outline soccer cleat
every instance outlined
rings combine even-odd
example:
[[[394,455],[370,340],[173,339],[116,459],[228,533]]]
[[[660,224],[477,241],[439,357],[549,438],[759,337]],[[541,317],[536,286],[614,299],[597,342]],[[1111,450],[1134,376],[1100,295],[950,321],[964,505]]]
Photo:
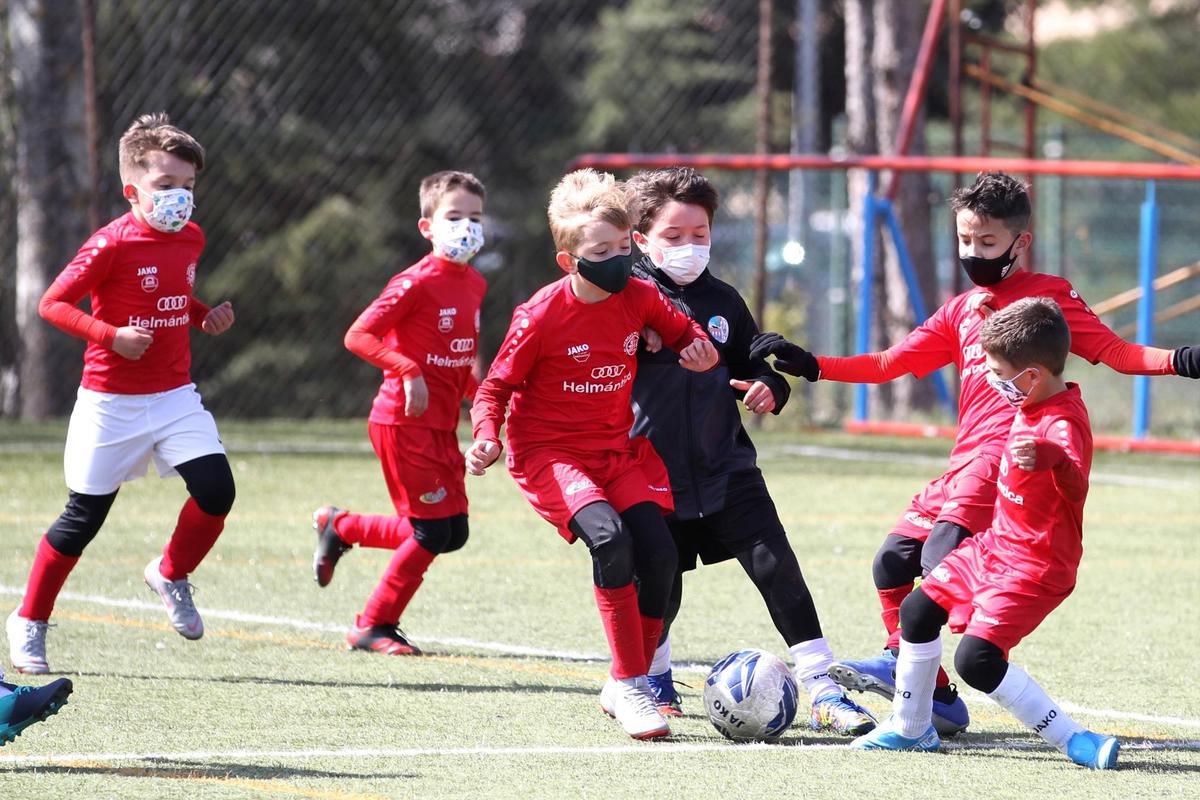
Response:
[[[397,625],[376,625],[363,628],[356,625],[351,628],[346,637],[348,649],[365,651],[397,656],[417,656],[422,654],[421,650],[411,643]]]
[[[27,619],[19,616],[19,607],[9,615],[6,621],[6,632],[9,644],[11,663],[17,672],[27,674],[45,674],[50,671],[46,657],[46,634],[49,627],[49,622]]]
[[[863,708],[844,695],[831,693],[822,696],[813,701],[811,709],[810,720],[811,727],[815,730],[830,730],[841,735],[859,736],[873,730],[877,724],[875,718]]]
[[[661,737],[670,735],[670,729],[666,720],[657,708],[657,700],[644,675],[631,682],[609,678],[600,692],[600,701],[601,709],[620,723],[625,732],[633,738],[641,740]]]
[[[336,565],[343,554],[354,547],[340,538],[335,529],[336,519],[348,512],[333,506],[322,506],[312,513],[313,527],[317,532],[317,542],[313,559],[314,579],[320,587],[325,587],[331,582]]]
[[[672,672],[669,668],[667,671],[658,675],[648,675],[647,680],[651,690],[654,694],[658,711],[664,716],[682,717],[682,700],[675,688]]]
[[[1116,766],[1119,749],[1119,741],[1114,737],[1102,735],[1085,730],[1072,735],[1067,744],[1066,754],[1075,763],[1091,769],[1110,769]]]
[[[204,630],[203,622],[192,598],[195,587],[185,578],[174,581],[169,580],[160,573],[161,556],[151,561],[144,569],[144,580],[148,587],[159,596],[165,607],[172,627],[183,637],[190,640],[198,640],[203,636]]]
[[[914,738],[904,736],[895,729],[894,717],[889,717],[886,721],[870,732],[855,739],[850,745],[852,749],[934,752],[940,748],[940,738],[932,723],[921,736]]]
[[[886,648],[878,657],[855,661],[843,661],[832,664],[828,671],[833,681],[844,688],[864,692],[872,692],[890,700],[894,697],[896,656]],[[932,710],[933,724],[940,736],[950,737],[965,730],[969,724],[969,713],[964,701],[959,696],[953,684],[935,689]]]
[[[65,704],[73,689],[72,681],[65,678],[60,678],[42,687],[18,686],[0,682],[0,690],[11,692],[0,697],[0,747],[13,740],[32,724],[46,719],[57,712]]]

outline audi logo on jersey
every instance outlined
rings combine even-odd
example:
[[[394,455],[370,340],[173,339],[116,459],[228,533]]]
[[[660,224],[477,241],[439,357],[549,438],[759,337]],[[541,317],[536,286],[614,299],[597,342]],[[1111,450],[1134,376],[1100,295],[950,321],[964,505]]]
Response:
[[[457,338],[450,341],[449,350],[454,353],[465,353],[470,352],[474,349],[475,343],[473,338]]]
[[[622,364],[616,364],[612,365],[607,365],[593,368],[591,372],[592,379],[616,378],[621,376],[626,371],[626,365]]]
[[[157,300],[157,309],[162,312],[180,311],[186,309],[189,304],[189,299],[188,295],[174,295],[162,297]]]

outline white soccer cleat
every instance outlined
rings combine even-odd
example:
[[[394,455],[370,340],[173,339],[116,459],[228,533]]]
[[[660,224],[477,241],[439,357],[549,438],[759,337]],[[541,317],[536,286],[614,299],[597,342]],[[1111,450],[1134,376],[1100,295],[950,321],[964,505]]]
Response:
[[[670,735],[670,729],[666,720],[657,708],[657,701],[645,677],[642,676],[632,681],[625,681],[609,678],[600,692],[600,704],[603,711],[617,720],[628,735],[636,739],[650,739]]]
[[[186,578],[175,581],[170,581],[161,575],[160,568],[162,558],[160,555],[146,566],[144,572],[145,583],[159,596],[166,608],[171,624],[180,635],[190,640],[200,639],[203,635],[204,629],[202,620],[194,604],[192,597],[194,588]]]
[[[27,674],[45,674],[50,672],[46,658],[46,634],[49,626],[48,622],[31,620],[19,616],[19,607],[8,616],[6,623],[6,631],[9,644],[11,663],[17,672]]]

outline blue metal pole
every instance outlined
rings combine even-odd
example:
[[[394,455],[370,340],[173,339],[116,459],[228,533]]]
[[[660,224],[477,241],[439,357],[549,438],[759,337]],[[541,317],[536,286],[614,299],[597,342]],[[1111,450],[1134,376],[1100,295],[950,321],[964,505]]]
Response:
[[[1157,271],[1158,243],[1158,208],[1156,202],[1156,183],[1152,180],[1147,182],[1146,198],[1141,207],[1139,250],[1139,282],[1142,294],[1138,305],[1136,343],[1147,347],[1153,339],[1154,309],[1154,289],[1153,284]],[[1150,412],[1150,377],[1142,375],[1134,378],[1133,439],[1144,439],[1148,431]]]
[[[883,216],[896,248],[901,270],[913,309],[915,319],[918,325],[924,322],[929,317],[916,276],[914,267],[910,256],[891,201],[887,199],[880,199],[877,203],[879,213]],[[957,414],[956,405],[951,396],[941,373],[936,371],[932,375],[937,396],[942,405],[952,414]]]
[[[872,315],[874,248],[876,213],[876,191],[877,177],[875,171],[869,171],[867,178],[867,190],[864,197],[863,236],[863,249],[859,303],[856,337],[856,353],[861,354],[869,352]],[[865,422],[867,417],[868,386],[860,383],[856,388],[854,404],[854,421]]]

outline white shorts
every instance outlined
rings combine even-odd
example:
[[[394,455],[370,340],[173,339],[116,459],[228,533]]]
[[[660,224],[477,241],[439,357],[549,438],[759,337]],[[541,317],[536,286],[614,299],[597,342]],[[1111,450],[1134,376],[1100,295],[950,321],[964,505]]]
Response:
[[[79,494],[104,495],[116,491],[122,483],[145,475],[152,457],[160,478],[178,475],[173,467],[201,456],[225,452],[212,415],[205,409],[193,383],[164,392],[138,395],[102,393],[80,387],[70,420],[64,455],[64,469],[67,487]]]

